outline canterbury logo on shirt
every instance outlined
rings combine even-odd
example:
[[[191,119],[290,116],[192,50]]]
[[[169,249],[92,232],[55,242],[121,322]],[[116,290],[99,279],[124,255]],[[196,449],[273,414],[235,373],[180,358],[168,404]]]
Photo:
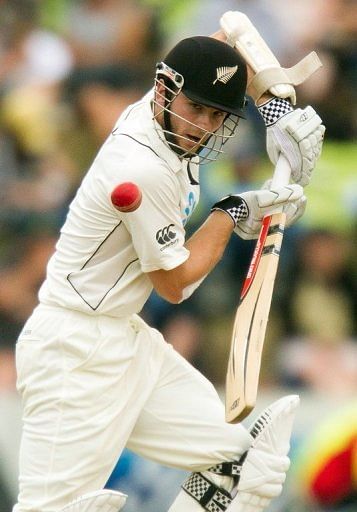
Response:
[[[171,224],[157,231],[156,235],[156,239],[159,244],[161,245],[165,245],[167,244],[176,238],[177,234],[173,231],[174,224]]]

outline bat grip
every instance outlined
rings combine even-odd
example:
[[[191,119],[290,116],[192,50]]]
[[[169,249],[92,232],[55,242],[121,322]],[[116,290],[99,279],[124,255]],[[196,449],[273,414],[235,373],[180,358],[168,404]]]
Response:
[[[291,172],[291,168],[289,162],[283,154],[280,154],[275,169],[270,187],[272,189],[275,187],[284,186],[289,184]],[[277,213],[282,211],[282,207],[278,207],[271,213]]]
[[[284,186],[289,184],[291,171],[290,165],[288,161],[284,155],[280,154],[279,158],[276,165],[272,180],[271,187],[272,188],[279,186]]]

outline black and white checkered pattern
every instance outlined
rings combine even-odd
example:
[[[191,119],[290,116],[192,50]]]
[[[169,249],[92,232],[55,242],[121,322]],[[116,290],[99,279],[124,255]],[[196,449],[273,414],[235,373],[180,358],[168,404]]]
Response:
[[[230,504],[232,500],[227,494],[225,494],[221,491],[217,491],[212,499],[208,502],[206,506],[206,510],[210,512],[223,512],[227,509]]]
[[[187,493],[194,497],[197,501],[201,502],[202,498],[204,497],[211,485],[212,484],[199,473],[192,473],[189,477],[184,483],[182,487]]]
[[[266,127],[270,126],[274,124],[282,117],[293,110],[293,108],[291,104],[288,100],[279,98],[274,98],[266,103],[258,107],[258,109],[264,120]]]
[[[237,224],[237,222],[248,217],[249,212],[247,206],[245,202],[243,202],[238,206],[233,206],[232,208],[228,208],[227,211],[231,216],[236,224]]]
[[[247,205],[245,201],[238,195],[228,195],[216,203],[212,206],[211,211],[218,210],[224,211],[229,214],[233,221],[235,226],[240,221],[246,219],[249,215],[249,210]]]
[[[210,468],[209,469],[210,472],[221,475],[230,476],[235,478],[239,478],[240,476],[241,471],[242,467],[242,463],[239,461],[234,461],[232,462],[224,462],[216,465]]]
[[[227,508],[231,503],[232,499],[229,493],[223,489],[220,488],[208,480],[200,473],[192,473],[182,486],[183,490],[191,496],[208,512],[225,512]]]

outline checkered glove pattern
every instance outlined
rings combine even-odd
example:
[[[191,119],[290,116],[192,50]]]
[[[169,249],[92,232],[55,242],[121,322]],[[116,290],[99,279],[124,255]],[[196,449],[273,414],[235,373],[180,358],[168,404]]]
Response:
[[[288,100],[280,98],[274,98],[259,106],[258,110],[263,118],[266,126],[270,126],[274,124],[282,117],[288,113],[293,111],[293,108],[291,104]]]
[[[235,227],[239,221],[243,220],[248,218],[249,214],[249,209],[244,199],[238,195],[228,195],[223,198],[212,206],[211,211],[219,210],[223,211],[228,214],[231,218]]]
[[[192,473],[182,486],[182,489],[195,499],[202,507],[202,508],[208,512],[225,512],[227,508],[231,503],[232,499],[229,493],[223,489],[220,488],[208,480],[200,473]]]
[[[209,469],[210,472],[221,475],[230,476],[235,477],[233,478],[239,479],[241,471],[243,460],[244,462],[243,458],[239,460],[241,461],[225,462],[217,464]],[[243,455],[246,455],[246,451],[245,454]]]

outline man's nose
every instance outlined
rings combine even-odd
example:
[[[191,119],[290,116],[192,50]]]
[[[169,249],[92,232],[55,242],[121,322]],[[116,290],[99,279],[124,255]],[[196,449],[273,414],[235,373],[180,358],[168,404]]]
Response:
[[[206,131],[213,131],[214,123],[211,115],[210,114],[205,112],[206,113],[201,113],[198,125]]]

